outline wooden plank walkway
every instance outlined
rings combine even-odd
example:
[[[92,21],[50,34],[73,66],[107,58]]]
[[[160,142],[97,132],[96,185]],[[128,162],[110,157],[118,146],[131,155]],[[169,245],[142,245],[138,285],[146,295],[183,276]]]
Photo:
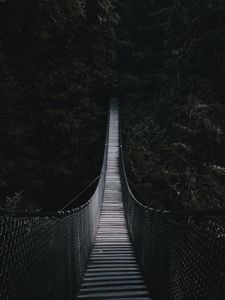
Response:
[[[138,266],[130,241],[126,225],[122,200],[121,185],[119,171],[119,144],[118,105],[116,100],[111,102],[109,130],[109,142],[107,168],[103,204],[99,222],[99,226],[95,242],[87,269],[77,299],[121,299],[126,300],[130,299],[150,300],[149,294]]]

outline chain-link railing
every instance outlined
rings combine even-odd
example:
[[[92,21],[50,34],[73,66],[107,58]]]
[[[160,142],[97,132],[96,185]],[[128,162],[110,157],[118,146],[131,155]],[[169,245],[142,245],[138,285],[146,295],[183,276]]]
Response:
[[[101,174],[95,193],[89,201],[82,206],[66,212],[46,213],[17,212],[0,210],[0,300],[71,300],[76,298],[81,279],[86,267],[89,256],[96,234],[102,201],[104,189],[108,147],[108,128],[107,133],[104,158]]]
[[[152,209],[146,207],[136,200],[131,191],[128,183],[125,170],[122,149],[121,145],[120,164],[123,197],[126,217],[130,235],[135,251],[138,260],[153,300],[221,300],[225,299],[225,210],[182,211],[178,212],[163,211]]]

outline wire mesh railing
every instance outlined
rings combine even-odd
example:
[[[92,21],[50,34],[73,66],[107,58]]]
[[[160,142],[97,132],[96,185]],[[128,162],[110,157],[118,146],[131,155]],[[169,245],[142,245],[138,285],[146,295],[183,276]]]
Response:
[[[123,156],[122,146],[121,145],[120,162],[120,170],[124,205],[127,222],[130,235],[135,251],[138,260],[153,300],[220,300],[225,299],[225,210],[213,210],[181,211],[176,212],[151,209],[141,204],[133,195],[130,189],[126,175]]]
[[[101,173],[97,187],[94,194],[89,201],[82,206],[65,212],[18,212],[0,210],[0,300],[70,300],[75,299],[89,256],[96,234],[103,196],[107,163],[108,141],[108,128],[107,133],[103,163]]]
[[[65,212],[50,213],[36,212],[13,212],[0,210],[0,300],[75,300],[96,234],[104,190],[108,148],[108,137],[107,135],[102,170],[97,188],[91,199],[81,207]],[[225,293],[225,210],[184,211],[174,212],[150,209],[136,200],[131,191],[127,180],[121,145],[120,162],[120,172],[125,212],[131,239],[141,268],[153,300],[206,300],[223,300]]]

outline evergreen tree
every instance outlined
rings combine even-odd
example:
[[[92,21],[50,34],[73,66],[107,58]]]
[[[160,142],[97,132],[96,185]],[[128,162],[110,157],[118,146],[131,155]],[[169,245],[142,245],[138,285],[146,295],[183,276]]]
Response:
[[[225,89],[222,83],[225,77],[224,68],[224,1],[210,1],[171,1],[166,3],[162,1],[143,1],[142,5],[133,1],[130,8],[134,16],[134,27],[128,29],[129,34],[133,39],[133,48],[130,57],[135,57],[138,52],[142,53],[143,65],[138,61],[137,66],[133,64],[129,74],[134,74],[137,90],[132,89],[132,85],[127,86],[123,75],[122,87],[125,87],[124,98],[130,104],[125,106],[126,145],[128,171],[134,182],[139,193],[143,193],[146,202],[150,205],[169,208],[190,207],[221,207],[225,205],[224,196],[224,172],[225,160],[223,148],[224,144],[224,108],[223,101]],[[152,136],[157,131],[165,133],[161,145],[161,153],[158,149],[158,142],[151,143]],[[142,150],[135,157],[133,149],[138,146]],[[148,143],[144,137],[136,139],[144,132],[149,136]],[[141,176],[142,168],[146,169],[145,176]],[[138,118],[134,115],[137,111]]]
[[[5,188],[0,189],[2,201],[8,196],[13,196],[15,192],[23,191],[25,201],[32,202],[44,209],[59,209],[99,174],[101,166],[105,131],[105,90],[113,75],[112,67],[115,60],[115,55],[113,49],[114,31],[117,23],[117,17],[110,1],[100,1],[70,0],[65,2],[36,0],[31,2],[27,0],[20,1],[6,0],[0,4],[2,15],[1,21],[2,43],[6,64],[19,88],[10,109],[17,107],[16,116],[12,122],[13,140],[14,144],[7,144],[1,155],[5,155],[4,151],[10,153],[9,161],[13,164],[13,169],[5,172],[3,176],[6,183]],[[6,102],[4,93],[0,98]]]

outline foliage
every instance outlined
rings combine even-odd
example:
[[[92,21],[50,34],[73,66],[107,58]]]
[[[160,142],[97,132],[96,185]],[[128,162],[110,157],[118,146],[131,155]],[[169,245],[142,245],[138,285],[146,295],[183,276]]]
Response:
[[[225,113],[224,109],[225,51],[225,5],[223,0],[194,1],[176,0],[163,1],[131,0],[120,1],[100,0],[95,1],[87,0],[50,1],[6,0],[0,2],[0,159],[0,197],[3,207],[7,196],[23,190],[25,203],[33,203],[45,209],[59,209],[93,179],[99,172],[102,158],[105,114],[105,98],[112,93],[118,94],[123,101],[123,110],[125,149],[129,176],[137,193],[143,194],[144,202],[151,206],[170,209],[186,207],[224,207],[225,162],[224,145]]]
[[[21,192],[15,192],[15,194],[11,196],[7,196],[5,202],[5,208],[10,209],[23,209],[28,207],[28,204],[23,202],[25,201],[24,200],[23,191],[19,191]],[[31,208],[34,209],[34,207]]]
[[[124,51],[135,63],[127,67],[125,63],[122,67],[125,72],[129,67],[129,78],[135,77],[135,84],[127,84],[127,72],[122,75],[120,91],[125,103],[124,108],[125,114],[127,163],[129,172],[139,193],[143,193],[146,202],[151,206],[171,208],[189,207],[193,208],[206,207],[225,207],[224,188],[225,179],[223,171],[225,165],[224,146],[224,101],[225,91],[224,87],[225,71],[225,43],[224,36],[225,6],[223,1],[174,1],[166,2],[159,1],[145,1],[135,10],[139,2],[133,1],[129,8],[135,24],[132,28],[125,24],[127,34],[123,45],[133,45],[129,49],[124,47],[117,50],[125,56]],[[159,140],[152,142],[152,136],[156,132],[163,132],[164,136]],[[135,142],[140,151],[135,155]],[[143,169],[145,175],[141,176]]]
[[[1,37],[2,42],[1,55],[2,59],[0,85],[1,112],[4,116],[4,125],[0,134],[0,141],[5,144],[0,151],[0,158],[3,166],[0,172],[0,189],[1,203],[6,197],[20,190],[24,190],[24,196],[27,202],[34,203],[44,209],[58,209],[65,205],[68,201],[91,181],[99,172],[102,159],[105,117],[105,91],[113,75],[113,66],[115,59],[113,48],[114,32],[117,22],[117,16],[110,1],[106,0],[93,1],[77,0],[62,1],[26,0],[19,1],[7,0],[0,3]]]

